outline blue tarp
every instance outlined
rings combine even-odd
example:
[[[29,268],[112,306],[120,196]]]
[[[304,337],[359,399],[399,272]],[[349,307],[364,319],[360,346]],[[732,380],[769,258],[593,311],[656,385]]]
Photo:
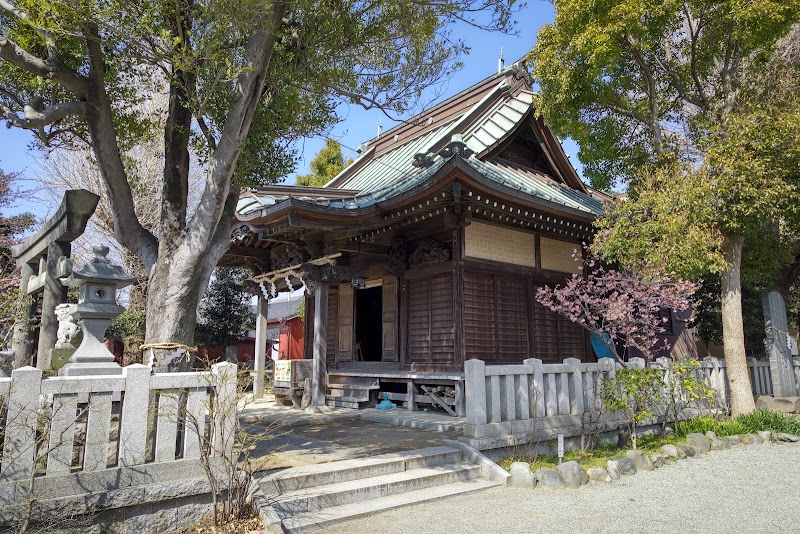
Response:
[[[591,333],[590,335],[591,345],[594,353],[597,358],[610,358],[614,359],[613,353],[603,340],[603,338],[609,343],[611,339],[608,334],[604,334],[602,339],[597,333]]]

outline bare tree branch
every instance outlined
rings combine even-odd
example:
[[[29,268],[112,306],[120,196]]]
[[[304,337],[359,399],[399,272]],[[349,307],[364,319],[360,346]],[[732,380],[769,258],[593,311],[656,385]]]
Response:
[[[0,118],[9,122],[9,127],[14,126],[25,129],[36,130],[52,124],[70,116],[86,117],[88,109],[86,102],[80,101],[73,101],[64,103],[52,105],[40,111],[31,105],[25,105],[23,109],[23,115],[21,118],[18,113],[5,106],[0,104]]]
[[[202,115],[196,114],[195,119],[201,131],[205,138],[209,148],[212,153],[215,151],[217,144],[216,140],[213,134],[207,124],[204,117]]]
[[[642,75],[647,85],[647,93],[649,104],[649,109],[650,115],[649,120],[645,123],[651,131],[653,136],[654,150],[658,155],[662,155],[666,152],[663,143],[663,134],[659,119],[659,112],[657,98],[657,90],[653,74],[644,57],[641,50],[634,44],[627,34],[620,41],[621,45],[630,52],[639,68]]]

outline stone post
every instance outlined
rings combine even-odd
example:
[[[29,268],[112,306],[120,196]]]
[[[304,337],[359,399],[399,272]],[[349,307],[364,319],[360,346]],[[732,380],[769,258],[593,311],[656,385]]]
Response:
[[[35,336],[30,324],[32,318],[36,315],[38,306],[34,295],[28,295],[28,284],[30,277],[34,275],[34,270],[27,262],[21,266],[20,285],[19,289],[22,294],[27,296],[29,301],[24,320],[18,320],[14,326],[12,342],[12,350],[14,354],[14,362],[13,367],[18,368],[27,365],[33,365],[33,361],[35,342]]]
[[[261,397],[264,393],[264,385],[268,343],[267,338],[268,313],[269,301],[263,294],[259,293],[258,297],[257,312],[257,316],[255,324],[256,335],[255,344],[255,357],[254,368],[255,374],[253,386],[254,397]]]
[[[785,303],[780,293],[773,291],[762,296],[762,304],[766,328],[766,344],[770,365],[773,388],[773,396],[778,397],[796,396],[797,392],[792,359],[787,341],[788,329]]]
[[[42,370],[28,366],[12,370],[10,395],[8,401],[7,419],[5,431],[5,439],[2,465],[0,467],[0,482],[11,480],[23,480],[28,479],[35,468],[36,460],[36,448],[37,420],[42,377]]]
[[[327,387],[327,367],[326,363],[327,343],[327,326],[329,282],[319,280],[316,284],[315,293],[313,353],[313,366],[312,385],[311,408],[317,408],[325,405],[325,395]]]
[[[39,334],[37,353],[37,367],[41,369],[51,369],[50,352],[54,347],[57,339],[58,321],[55,314],[55,307],[67,301],[67,289],[58,278],[58,265],[61,258],[69,257],[71,250],[70,244],[56,241],[49,244],[47,249],[46,270],[46,276],[44,281],[41,314],[41,322]]]

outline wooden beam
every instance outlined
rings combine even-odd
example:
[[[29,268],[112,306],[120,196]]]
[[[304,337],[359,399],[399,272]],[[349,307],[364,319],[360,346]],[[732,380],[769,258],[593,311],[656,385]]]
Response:
[[[327,346],[327,337],[328,297],[329,283],[325,281],[320,281],[316,283],[315,294],[314,319],[313,358],[312,393],[311,407],[321,407],[325,405],[325,396],[327,385],[327,364],[326,360]]]

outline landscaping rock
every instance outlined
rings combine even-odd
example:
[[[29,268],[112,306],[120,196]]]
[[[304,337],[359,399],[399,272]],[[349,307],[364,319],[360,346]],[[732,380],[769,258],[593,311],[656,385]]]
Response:
[[[719,437],[712,431],[707,431],[705,434],[708,439],[711,440],[715,439],[719,439]]]
[[[740,439],[741,445],[751,445],[755,443],[755,440],[753,435],[749,434],[745,434],[740,436]]]
[[[535,487],[536,481],[531,471],[530,466],[527,462],[513,462],[510,469],[511,479],[511,486],[528,487],[532,488]]]
[[[727,438],[730,445],[731,446],[736,446],[741,445],[741,437],[737,435],[732,435],[734,436],[730,436]]]
[[[672,444],[667,444],[662,446],[661,447],[661,452],[668,458],[677,459],[681,459],[685,458],[685,453]]]
[[[592,483],[599,484],[605,484],[610,483],[612,479],[608,472],[604,469],[600,467],[591,467],[587,472],[589,479]]]
[[[609,460],[606,462],[608,473],[612,481],[620,480],[621,475],[619,462],[615,460]]]
[[[636,474],[637,470],[633,461],[633,460],[627,457],[623,457],[618,460],[621,475],[627,476]]]
[[[776,441],[785,442],[790,442],[794,443],[800,441],[800,436],[787,433],[779,432],[775,434]]]
[[[749,434],[755,444],[762,444],[764,443],[764,439],[761,435],[757,434]]]
[[[680,450],[687,456],[685,457],[692,457],[696,456],[697,452],[697,451],[692,445],[684,444],[676,444],[675,446]]]
[[[637,470],[648,471],[653,471],[655,468],[650,460],[642,451],[638,450],[628,450],[626,453],[626,457],[632,460]]]
[[[763,439],[764,443],[769,444],[771,443],[771,439],[772,435],[770,431],[758,431],[757,434]]]
[[[716,438],[711,440],[711,450],[720,450],[729,449],[730,445],[727,439],[722,439]]]
[[[652,463],[655,468],[659,468],[663,466],[664,464],[664,458],[662,455],[658,454],[654,454],[650,456],[650,459]]]
[[[702,434],[698,433],[691,433],[686,436],[686,441],[696,449],[700,453],[706,453],[710,451],[710,441],[708,437]]]
[[[577,488],[589,482],[589,477],[582,467],[578,462],[573,460],[565,462],[557,466],[557,469],[565,485],[570,488]]]
[[[763,395],[756,400],[756,408],[759,409],[774,411],[779,411],[787,413],[797,413],[800,408],[800,397],[775,397]]]
[[[535,474],[535,479],[537,484],[540,488],[557,489],[563,489],[565,486],[563,481],[559,472],[552,469],[544,468],[538,470]]]

